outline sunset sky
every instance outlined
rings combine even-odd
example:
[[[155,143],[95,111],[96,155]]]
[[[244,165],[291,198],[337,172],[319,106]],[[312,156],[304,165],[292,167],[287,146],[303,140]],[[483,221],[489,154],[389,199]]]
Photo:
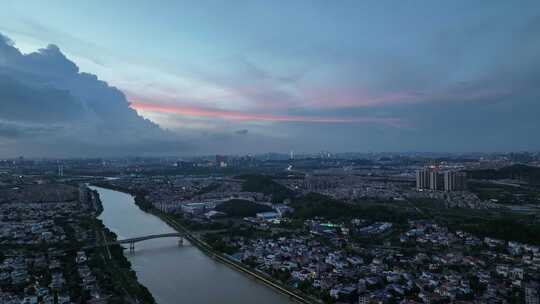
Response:
[[[117,120],[113,129],[122,134],[136,128],[162,128],[165,143],[160,153],[239,153],[294,150],[300,152],[333,151],[500,151],[540,149],[540,142],[532,139],[540,130],[540,1],[307,1],[2,1],[0,12],[0,31],[6,45],[0,49],[0,84],[4,89],[0,96],[0,131],[0,155],[17,155],[25,147],[35,147],[37,141],[24,135],[40,133],[40,142],[51,155],[77,153],[78,149],[61,153],[50,145],[60,137],[66,144],[81,145],[80,137],[99,138],[99,122],[115,120],[116,115],[100,116],[109,106],[122,113],[123,99],[113,106],[103,103],[103,107],[84,114],[85,125],[57,120],[39,122],[12,109],[19,104],[8,89],[20,84],[42,90],[47,84],[66,91],[79,103],[89,102],[90,91],[84,86],[100,87],[86,72],[122,91],[133,110],[159,126],[125,113],[126,121]],[[50,64],[66,65],[70,61],[76,66],[56,82],[30,81],[24,65],[33,65],[32,74],[46,73],[40,60],[28,55],[34,52]],[[120,154],[121,148],[103,143],[96,148],[80,150]],[[147,135],[128,152],[139,152]],[[64,79],[81,78],[76,85]],[[107,131],[111,145],[117,141]],[[49,44],[57,46],[43,53]]]

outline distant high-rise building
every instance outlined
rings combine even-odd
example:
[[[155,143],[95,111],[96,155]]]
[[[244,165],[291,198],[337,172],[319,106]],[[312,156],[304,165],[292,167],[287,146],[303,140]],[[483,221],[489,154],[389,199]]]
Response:
[[[223,155],[216,155],[215,161],[216,165],[216,166],[221,167],[227,167],[228,161],[228,157]]]
[[[429,173],[429,187],[430,189],[435,191],[440,190],[442,190],[444,186],[444,178],[442,174],[439,171],[435,170],[431,170]]]
[[[61,163],[58,167],[58,175],[59,177],[63,177],[64,175],[64,168],[62,164]]]
[[[466,184],[467,180],[466,173],[462,172],[452,171],[446,171],[444,174],[444,190],[448,192],[455,191],[462,191],[466,189]]]
[[[418,190],[423,189],[427,189],[435,191],[443,190],[444,186],[444,178],[442,174],[435,168],[424,168],[426,169],[416,171],[416,187]]]
[[[430,179],[430,174],[429,176],[430,171],[426,169],[422,170],[420,170],[416,171],[416,187],[418,190],[423,189],[429,189]]]

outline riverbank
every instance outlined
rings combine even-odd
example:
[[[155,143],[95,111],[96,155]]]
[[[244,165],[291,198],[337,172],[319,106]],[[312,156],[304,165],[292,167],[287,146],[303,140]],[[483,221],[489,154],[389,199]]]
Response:
[[[150,203],[145,200],[144,193],[140,193],[131,189],[127,189],[111,185],[107,183],[94,183],[95,186],[126,193],[134,197],[136,205],[143,211],[151,214],[157,217],[174,229],[179,232],[185,233],[187,239],[196,247],[205,254],[214,260],[229,267],[238,272],[245,274],[297,302],[302,303],[320,303],[320,301],[311,298],[290,287],[284,285],[268,275],[257,270],[253,269],[230,257],[217,251],[196,236],[190,231],[169,215],[161,212],[153,207]]]
[[[121,245],[110,245],[96,248],[94,254],[95,259],[101,263],[95,265],[102,270],[105,279],[101,279],[111,284],[110,289],[122,294],[123,303],[142,303],[155,304],[156,302],[149,290],[139,282],[138,278],[129,261],[123,253],[124,249]],[[103,211],[103,206],[98,191],[90,191],[94,197],[97,209],[94,219],[94,228],[96,232],[96,243],[107,243],[108,241],[117,239],[117,235],[108,229],[98,217]]]

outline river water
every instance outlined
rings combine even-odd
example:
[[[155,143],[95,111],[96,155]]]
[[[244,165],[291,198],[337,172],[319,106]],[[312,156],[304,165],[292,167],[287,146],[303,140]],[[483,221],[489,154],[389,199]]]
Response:
[[[260,283],[249,277],[211,259],[195,247],[184,241],[184,245],[179,247],[177,238],[163,238],[136,243],[134,254],[126,250],[125,254],[137,274],[139,281],[150,290],[158,304],[282,304],[288,304],[292,303],[287,297]],[[104,211],[99,217],[107,227],[117,235],[119,239],[155,234],[175,232],[172,228],[156,216],[141,211],[135,204],[132,196],[121,192],[97,187],[90,187],[99,192]]]

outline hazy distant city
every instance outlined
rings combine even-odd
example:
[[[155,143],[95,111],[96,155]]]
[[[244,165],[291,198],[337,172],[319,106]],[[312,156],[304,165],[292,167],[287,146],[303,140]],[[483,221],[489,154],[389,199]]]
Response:
[[[239,1],[6,1],[0,5],[0,304],[414,304],[515,304],[540,304],[540,48],[540,1],[519,1]]]

